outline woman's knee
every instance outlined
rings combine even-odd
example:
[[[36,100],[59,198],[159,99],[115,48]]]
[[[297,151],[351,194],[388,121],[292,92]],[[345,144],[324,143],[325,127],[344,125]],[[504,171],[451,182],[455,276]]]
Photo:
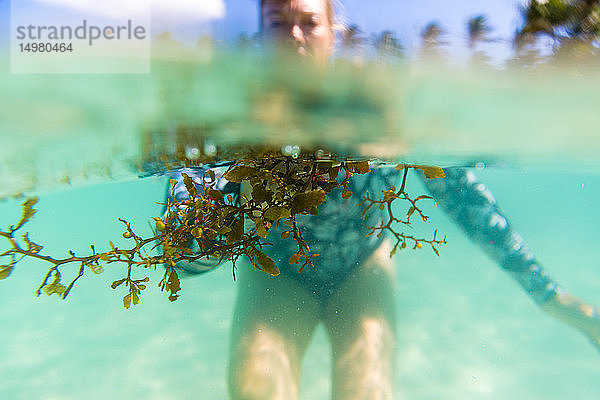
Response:
[[[334,399],[392,399],[395,369],[395,336],[393,328],[386,319],[365,317],[361,320],[356,327],[354,334],[348,335],[347,340],[340,340],[334,344],[334,377]]]
[[[231,352],[229,370],[229,386],[231,399],[297,399],[300,362],[299,356],[281,334],[270,329],[266,326],[261,326],[237,342]]]

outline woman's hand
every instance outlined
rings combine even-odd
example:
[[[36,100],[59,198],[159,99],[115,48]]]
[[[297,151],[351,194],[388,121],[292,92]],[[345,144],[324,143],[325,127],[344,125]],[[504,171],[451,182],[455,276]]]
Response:
[[[600,309],[584,303],[567,292],[558,292],[554,297],[545,303],[541,304],[542,309],[554,317],[580,330],[590,341],[595,348],[600,352]]]

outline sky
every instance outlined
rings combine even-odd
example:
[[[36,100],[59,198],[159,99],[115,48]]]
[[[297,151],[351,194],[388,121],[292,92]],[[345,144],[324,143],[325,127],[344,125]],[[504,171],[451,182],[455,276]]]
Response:
[[[389,30],[394,31],[410,55],[419,44],[419,34],[425,25],[433,20],[439,22],[447,31],[446,41],[449,42],[448,50],[456,57],[467,57],[466,22],[469,17],[485,13],[493,30],[493,35],[504,40],[486,46],[486,49],[495,60],[510,56],[511,48],[509,41],[519,24],[518,5],[527,0],[423,0],[419,1],[395,0],[342,0],[343,6],[341,10],[342,20],[348,24],[356,23],[367,33]],[[113,0],[28,0],[33,4],[32,11],[38,13],[43,12],[44,8],[60,4],[82,8],[88,7],[91,12],[107,12],[119,7],[115,4],[153,4],[153,31],[170,30],[185,36],[209,33],[218,39],[224,41],[232,41],[242,32],[251,34],[257,31],[257,0],[129,0],[125,2]],[[9,40],[10,13],[9,0],[0,0],[0,43],[6,46]]]

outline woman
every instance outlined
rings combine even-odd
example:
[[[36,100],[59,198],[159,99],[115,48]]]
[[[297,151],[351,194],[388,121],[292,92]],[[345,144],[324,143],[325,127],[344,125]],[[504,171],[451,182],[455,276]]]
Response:
[[[315,253],[320,253],[318,268],[305,270],[300,275],[295,269],[283,267],[294,250],[288,247],[291,241],[281,241],[276,233],[268,238],[274,245],[270,254],[281,268],[281,275],[274,277],[252,268],[240,268],[238,274],[238,296],[234,312],[229,363],[229,391],[232,399],[297,399],[301,360],[317,324],[323,322],[332,345],[333,367],[332,398],[337,399],[392,399],[394,389],[396,312],[394,302],[394,269],[389,257],[390,245],[385,241],[364,239],[360,210],[355,203],[367,189],[374,192],[393,185],[390,177],[379,171],[368,177],[358,177],[352,180],[354,196],[348,203],[339,199],[339,194],[333,193],[322,207],[318,217],[308,217],[303,221],[305,237],[312,237],[316,242],[307,241]],[[497,207],[492,196],[471,172],[459,168],[447,170],[445,179],[426,180],[426,185],[438,202],[475,241],[481,244],[500,265],[515,278],[544,310],[582,330],[596,346],[600,346],[600,323],[595,309],[585,305],[563,291],[549,278]],[[334,45],[334,10],[331,0],[262,0],[260,6],[260,23],[263,37],[284,45],[303,58],[325,65]],[[239,187],[220,179],[219,188],[225,192],[239,192]],[[176,186],[176,197],[187,195],[182,183]],[[203,172],[196,172],[194,178],[199,183],[203,178]]]

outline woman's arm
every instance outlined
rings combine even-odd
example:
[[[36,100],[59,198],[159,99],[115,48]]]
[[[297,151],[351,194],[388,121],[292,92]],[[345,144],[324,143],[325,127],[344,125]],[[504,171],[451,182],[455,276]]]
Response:
[[[424,184],[438,203],[467,234],[470,238],[484,249],[530,296],[548,314],[582,331],[600,351],[600,310],[584,303],[567,292],[554,281],[542,267],[522,238],[514,229],[498,207],[492,194],[475,176],[472,171],[462,168],[446,168],[445,170],[447,177],[442,179],[424,179]]]

